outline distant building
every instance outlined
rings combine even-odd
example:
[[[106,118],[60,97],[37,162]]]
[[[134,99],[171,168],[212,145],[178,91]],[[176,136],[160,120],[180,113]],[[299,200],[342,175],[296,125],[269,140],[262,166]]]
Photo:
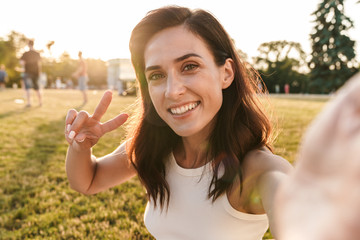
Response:
[[[125,95],[136,92],[135,85],[136,75],[132,65],[130,59],[112,59],[107,62],[108,63],[107,74],[107,80],[108,88],[110,89],[114,89],[118,90],[119,95]]]

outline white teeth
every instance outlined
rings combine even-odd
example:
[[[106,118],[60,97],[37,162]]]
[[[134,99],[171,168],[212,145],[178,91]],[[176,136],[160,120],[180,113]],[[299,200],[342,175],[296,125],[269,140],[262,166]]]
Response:
[[[198,106],[200,104],[198,103],[190,103],[190,104],[183,106],[175,108],[171,108],[170,110],[172,114],[176,114],[178,115],[186,113],[186,112],[191,110]]]

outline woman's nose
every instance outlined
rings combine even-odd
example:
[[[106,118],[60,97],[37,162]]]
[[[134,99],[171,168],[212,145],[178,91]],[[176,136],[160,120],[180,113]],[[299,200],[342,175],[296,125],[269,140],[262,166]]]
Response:
[[[179,96],[183,95],[186,89],[186,88],[183,81],[180,76],[179,76],[175,73],[171,73],[173,74],[168,74],[167,78],[167,82],[165,96],[167,98],[177,99]]]

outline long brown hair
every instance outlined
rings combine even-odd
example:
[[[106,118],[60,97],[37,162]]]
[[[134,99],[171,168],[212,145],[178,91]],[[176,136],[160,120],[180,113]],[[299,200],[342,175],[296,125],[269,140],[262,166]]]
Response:
[[[144,71],[144,51],[149,40],[155,34],[167,28],[182,25],[186,27],[189,31],[203,39],[211,51],[218,66],[222,66],[227,58],[231,58],[234,63],[234,80],[228,88],[223,90],[223,103],[218,113],[214,129],[209,140],[209,154],[214,160],[214,172],[208,195],[213,201],[231,187],[235,177],[239,176],[242,182],[242,174],[241,167],[244,156],[251,150],[264,146],[271,147],[269,142],[271,131],[271,125],[269,120],[261,109],[256,93],[256,78],[240,59],[232,40],[217,19],[208,12],[201,10],[196,10],[175,6],[170,6],[151,11],[139,22],[132,32],[130,43],[131,58],[141,90],[141,102],[137,124],[132,134],[132,140],[128,152],[131,161],[138,173],[140,179],[147,191],[148,197],[154,200],[155,205],[158,199],[162,208],[165,202],[169,203],[170,190],[165,178],[166,172],[165,168],[167,157],[181,140],[181,139],[158,115],[149,96],[148,87]],[[223,176],[218,176],[220,162],[224,168]]]

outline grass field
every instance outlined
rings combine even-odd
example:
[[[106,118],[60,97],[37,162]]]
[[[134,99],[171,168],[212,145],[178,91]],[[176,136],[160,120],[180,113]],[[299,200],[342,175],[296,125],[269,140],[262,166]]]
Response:
[[[67,146],[63,136],[64,126],[64,120],[67,110],[71,108],[80,108],[82,100],[79,92],[75,90],[44,90],[44,103],[42,107],[24,108],[23,90],[8,90],[0,92],[0,239],[152,239],[143,225],[143,214],[146,203],[146,199],[143,189],[136,178],[124,184],[94,196],[84,196],[70,189],[67,180],[64,166],[64,162]],[[296,159],[296,152],[302,135],[308,124],[324,105],[327,99],[287,98],[270,97],[270,100],[276,119],[278,137],[275,143],[275,152],[292,162]],[[113,151],[125,136],[125,129],[123,127],[104,136],[94,148],[94,154],[100,156]],[[121,112],[132,113],[135,97],[117,97],[114,93],[114,99],[104,119],[109,119]],[[90,91],[89,95],[90,101],[82,108],[91,113],[102,95],[103,91]],[[37,105],[37,99],[33,98],[33,105]]]

